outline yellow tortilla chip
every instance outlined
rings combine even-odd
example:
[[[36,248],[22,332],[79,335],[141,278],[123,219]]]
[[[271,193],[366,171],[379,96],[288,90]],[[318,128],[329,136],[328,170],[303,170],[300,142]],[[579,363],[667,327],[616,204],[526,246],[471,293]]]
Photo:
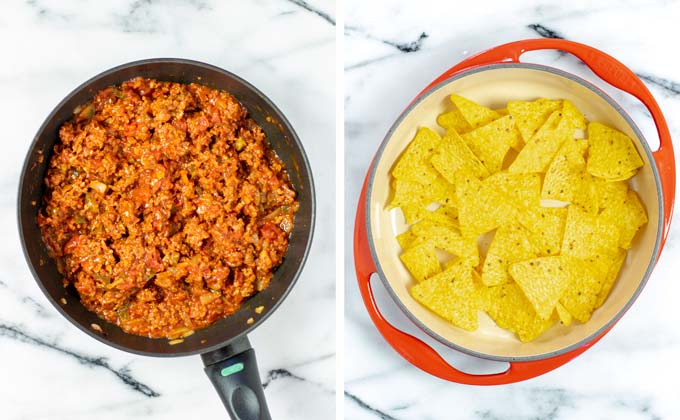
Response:
[[[567,140],[573,137],[573,128],[568,120],[561,117],[561,112],[557,111],[552,113],[546,122],[526,144],[517,156],[515,160],[508,169],[510,173],[524,173],[545,172],[550,163],[562,144]]]
[[[398,179],[394,179],[392,183],[394,194],[392,199],[388,207],[388,210],[398,207],[402,209],[407,223],[411,224],[420,219],[426,215],[426,207],[430,204],[434,202],[446,205],[451,205],[455,204],[455,191],[454,186],[438,175],[434,180],[426,184]]]
[[[459,111],[463,117],[473,129],[487,124],[501,117],[499,114],[491,109],[483,106],[461,96],[455,94],[450,96],[450,99]]]
[[[573,205],[568,208],[563,240],[561,248],[562,254],[584,259],[603,251],[613,251],[618,247],[619,241],[619,231],[618,227],[600,216],[587,213],[578,207]]]
[[[561,101],[557,100],[542,99],[534,101],[514,101],[508,102],[507,107],[508,112],[513,118],[524,142],[528,142],[545,122],[552,113],[560,109]]]
[[[601,216],[602,219],[618,227],[620,232],[619,246],[626,249],[630,249],[634,238],[637,232],[648,220],[646,212],[639,199],[638,195],[633,190],[628,190],[626,196],[625,200],[613,204],[602,211]]]
[[[512,264],[509,268],[510,274],[532,304],[539,317],[546,320],[550,318],[559,300],[570,285],[572,280],[572,274],[570,269],[573,264],[571,257],[559,256],[535,258]]]
[[[570,325],[573,319],[572,315],[566,310],[566,308],[558,302],[556,305],[556,311],[560,320],[560,321],[563,325],[568,326]]]
[[[423,216],[423,220],[428,220],[438,225],[444,226],[448,226],[459,229],[458,211],[454,208],[446,206],[441,206],[435,210],[426,212]]]
[[[396,179],[392,179],[392,185],[394,194],[388,206],[388,210],[414,203],[425,204],[423,205],[429,204],[429,190],[425,189],[422,184],[415,182]]]
[[[441,270],[441,266],[437,258],[434,245],[430,242],[426,242],[411,247],[405,250],[400,256],[402,262],[416,280],[420,282],[440,272]]]
[[[558,152],[549,166],[545,176],[541,196],[542,199],[550,199],[568,202],[572,202],[577,194],[581,186],[580,180],[580,176],[585,169],[585,159],[583,157],[588,145],[587,140],[583,139],[568,139],[563,143]]]
[[[483,178],[489,175],[488,171],[484,165],[479,161],[462,139],[455,131],[448,131],[441,142],[431,160],[433,167],[449,182],[455,184],[455,173],[460,170],[469,170],[475,177]]]
[[[452,254],[459,256],[461,253],[463,238],[457,228],[450,226],[438,225],[429,220],[423,220],[411,226],[411,229],[416,236],[430,241],[435,247],[446,251]]]
[[[436,147],[441,141],[440,135],[428,128],[422,127],[417,132],[414,138],[409,144],[396,163],[391,172],[394,178],[424,184],[431,182],[437,177],[437,173],[429,162]]]
[[[501,285],[487,288],[484,292],[484,304],[486,311],[499,327],[510,330],[516,333],[522,342],[528,342],[533,340],[545,331],[556,322],[556,318],[552,317],[547,320],[541,319],[536,313],[531,303],[516,283],[509,283]]]
[[[409,203],[401,206],[400,208],[404,216],[405,221],[407,224],[411,224],[415,223],[420,220],[425,216],[428,211],[424,205],[420,203]]]
[[[598,254],[586,260],[590,267],[596,274],[601,283],[601,289],[597,296],[595,304],[595,308],[599,308],[606,300],[617,279],[627,253],[625,250],[619,248],[613,253],[604,253]]]
[[[597,200],[599,209],[605,209],[623,203],[626,199],[628,192],[628,186],[626,182],[622,181],[609,181],[602,178],[592,177],[594,196]]]
[[[536,249],[529,240],[529,234],[525,229],[518,225],[512,226],[503,226],[498,228],[490,245],[483,265],[481,279],[484,284],[488,286],[494,286],[506,283],[511,280],[508,273],[508,268],[511,264],[533,258],[537,256]]]
[[[599,211],[599,205],[602,197],[598,196],[599,193],[596,179],[598,179],[587,172],[583,171],[575,179],[574,197],[573,195],[572,203],[580,208],[587,213],[596,215]]]
[[[577,258],[573,258],[569,265],[571,276],[571,282],[569,287],[565,290],[563,295],[559,301],[569,312],[573,317],[581,322],[588,322],[597,302],[597,297],[602,288],[602,284],[595,274],[594,270],[589,269],[585,262]]]
[[[489,177],[483,181],[487,185],[498,190],[513,200],[513,205],[525,207],[538,207],[540,203],[541,179],[539,174],[515,174],[504,172],[500,172]]]
[[[614,129],[599,123],[592,122],[588,125],[589,151],[589,155],[587,163],[587,171],[592,175],[612,180],[624,180],[633,175],[637,169],[643,166],[643,162],[638,153],[632,140],[624,134]]]
[[[501,117],[504,116],[509,115],[507,108],[501,108],[503,109],[498,109],[494,111],[499,114]]]
[[[478,157],[480,161],[488,170],[492,174],[501,170],[506,154],[511,147],[516,147],[521,140],[520,135],[516,128],[511,116],[507,116],[498,119],[488,124],[475,129],[463,135],[462,138],[473,153]]]
[[[429,201],[428,204],[435,202],[445,206],[455,206],[455,186],[439,175],[432,182],[423,184],[423,188],[427,191]]]
[[[402,250],[406,250],[412,246],[422,242],[422,238],[420,238],[414,234],[412,230],[408,230],[396,236],[396,239]]]
[[[471,238],[475,238],[481,234],[494,229],[498,225],[499,213],[502,211],[500,205],[507,203],[508,201],[501,192],[489,187],[467,171],[460,171],[456,173],[456,188],[459,216],[460,227],[464,237]]]
[[[586,120],[584,116],[575,106],[571,101],[567,100],[562,100],[562,109],[563,117],[571,121],[572,125],[575,129],[586,130],[587,126]]]
[[[466,330],[473,331],[477,329],[478,325],[479,293],[474,283],[471,269],[457,265],[452,265],[441,273],[412,287],[411,294],[415,299],[433,312],[457,326]]]
[[[567,208],[533,207],[520,215],[519,219],[523,226],[525,226],[530,233],[529,238],[536,248],[537,252],[539,256],[547,256],[556,255],[560,252],[564,234],[564,229],[567,216]]]
[[[457,108],[448,112],[441,114],[437,117],[437,124],[444,128],[448,130],[453,130],[460,134],[465,133],[471,130],[472,128],[468,122],[465,119],[459,110]]]

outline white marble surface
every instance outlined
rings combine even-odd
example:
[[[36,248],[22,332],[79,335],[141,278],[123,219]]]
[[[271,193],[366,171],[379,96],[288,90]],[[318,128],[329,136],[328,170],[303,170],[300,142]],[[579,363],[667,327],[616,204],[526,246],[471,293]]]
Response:
[[[559,2],[530,0],[475,2],[404,1],[379,4],[348,0],[345,9],[345,45],[346,215],[345,344],[345,418],[355,419],[680,419],[680,318],[677,301],[680,291],[680,222],[676,220],[662,257],[641,296],[622,320],[595,347],[562,368],[535,379],[518,384],[495,387],[473,387],[449,383],[430,376],[413,367],[386,344],[369,319],[356,286],[352,256],[352,228],[358,194],[370,160],[391,124],[415,95],[435,77],[470,54],[506,42],[553,33],[566,38],[590,44],[612,54],[645,78],[664,111],[677,144],[680,140],[680,70],[676,44],[680,36],[680,1],[641,1]],[[594,79],[572,56],[549,52],[526,54],[523,59],[552,65]],[[658,144],[650,119],[639,104],[624,95],[614,94],[632,114],[652,144]],[[499,368],[484,366],[448,349],[443,355],[458,366],[481,370]],[[402,319],[401,326],[412,331]]]
[[[0,419],[30,419],[211,419],[227,417],[224,408],[203,371],[200,358],[157,359],[132,355],[108,347],[83,334],[57,313],[43,296],[29,272],[21,252],[16,225],[16,189],[22,161],[36,130],[53,107],[77,85],[107,68],[138,59],[154,57],[182,57],[203,61],[234,71],[257,86],[279,106],[300,135],[310,159],[316,183],[319,220],[334,220],[334,157],[326,151],[332,148],[335,130],[334,81],[335,30],[332,23],[335,6],[333,0],[314,0],[303,4],[294,0],[226,1],[211,0],[137,1],[11,1],[3,2],[0,17],[0,92],[0,123],[4,148],[0,159]],[[256,351],[271,412],[276,419],[331,419],[335,410],[335,371],[334,272],[334,229],[332,223],[318,223],[312,251],[300,280],[282,307],[249,337]],[[118,377],[125,374],[149,388],[141,393]]]

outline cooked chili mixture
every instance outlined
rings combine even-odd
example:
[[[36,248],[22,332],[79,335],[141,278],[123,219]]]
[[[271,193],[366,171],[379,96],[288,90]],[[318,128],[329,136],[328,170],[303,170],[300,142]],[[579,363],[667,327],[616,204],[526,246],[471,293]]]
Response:
[[[246,110],[232,95],[197,84],[182,84],[137,78],[116,87],[109,87],[97,93],[92,102],[78,109],[73,119],[61,126],[45,180],[47,189],[38,221],[45,242],[65,280],[75,286],[84,305],[104,319],[117,324],[126,332],[151,337],[177,338],[209,325],[237,310],[245,299],[267,287],[277,266],[282,262],[298,206],[295,193],[282,163],[269,146],[262,130],[248,115]]]

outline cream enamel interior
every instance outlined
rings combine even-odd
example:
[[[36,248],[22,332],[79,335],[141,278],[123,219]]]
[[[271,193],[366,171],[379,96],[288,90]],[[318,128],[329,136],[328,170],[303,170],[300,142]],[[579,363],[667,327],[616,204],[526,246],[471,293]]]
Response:
[[[504,360],[526,360],[552,356],[580,345],[607,326],[617,316],[639,291],[648,269],[653,263],[660,223],[658,189],[652,162],[635,131],[617,109],[605,99],[583,84],[539,66],[521,67],[496,66],[469,74],[441,85],[414,106],[393,129],[376,162],[368,197],[369,209],[369,236],[378,267],[391,291],[407,314],[433,336],[446,344],[478,356]],[[645,165],[630,182],[631,188],[637,191],[647,211],[649,222],[637,235],[613,290],[604,305],[593,313],[591,320],[583,325],[576,321],[567,327],[557,324],[531,343],[522,343],[511,333],[498,327],[486,314],[480,312],[479,330],[470,333],[454,326],[423,307],[410,296],[409,289],[415,282],[399,259],[401,250],[394,236],[407,229],[400,210],[386,211],[386,205],[391,197],[390,182],[390,170],[419,127],[427,126],[443,134],[443,130],[436,123],[437,115],[452,108],[447,97],[453,92],[493,108],[503,108],[509,100],[532,100],[540,97],[569,99],[582,111],[588,120],[601,122],[622,131],[633,139]]]

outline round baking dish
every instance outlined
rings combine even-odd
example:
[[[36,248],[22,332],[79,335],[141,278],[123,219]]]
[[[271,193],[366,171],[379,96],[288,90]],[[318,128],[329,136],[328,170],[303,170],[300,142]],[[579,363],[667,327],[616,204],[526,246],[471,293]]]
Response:
[[[564,40],[541,39],[522,41],[503,45],[468,59],[446,72],[422,91],[392,126],[376,154],[361,195],[355,227],[355,262],[362,296],[372,319],[382,334],[399,353],[415,365],[432,374],[452,381],[473,384],[499,384],[519,381],[542,374],[567,362],[591,346],[608,331],[633,303],[648,279],[662,249],[670,222],[675,190],[675,168],[672,144],[664,118],[647,88],[630,70],[608,55],[591,47]],[[481,315],[478,331],[470,332],[457,328],[428,310],[413,299],[408,291],[415,282],[399,260],[400,248],[394,236],[406,229],[402,215],[396,210],[388,211],[386,205],[390,196],[390,169],[420,126],[436,127],[435,117],[449,108],[448,95],[456,93],[490,107],[501,108],[510,100],[530,100],[542,97],[569,99],[590,119],[615,127],[632,138],[645,165],[630,183],[645,205],[650,220],[637,236],[616,284],[604,305],[594,312],[590,322],[567,327],[557,325],[532,342],[523,344],[510,332],[500,329],[487,315]],[[522,52],[539,49],[556,49],[569,52],[578,57],[605,81],[637,97],[648,107],[656,124],[661,142],[659,150],[652,151],[634,122],[616,102],[596,86],[572,74],[547,66],[518,62]],[[450,366],[432,349],[421,341],[394,328],[381,315],[373,299],[369,280],[371,273],[377,273],[394,300],[411,321],[432,337],[451,348],[484,359],[511,362],[507,372],[488,375],[466,374]]]

